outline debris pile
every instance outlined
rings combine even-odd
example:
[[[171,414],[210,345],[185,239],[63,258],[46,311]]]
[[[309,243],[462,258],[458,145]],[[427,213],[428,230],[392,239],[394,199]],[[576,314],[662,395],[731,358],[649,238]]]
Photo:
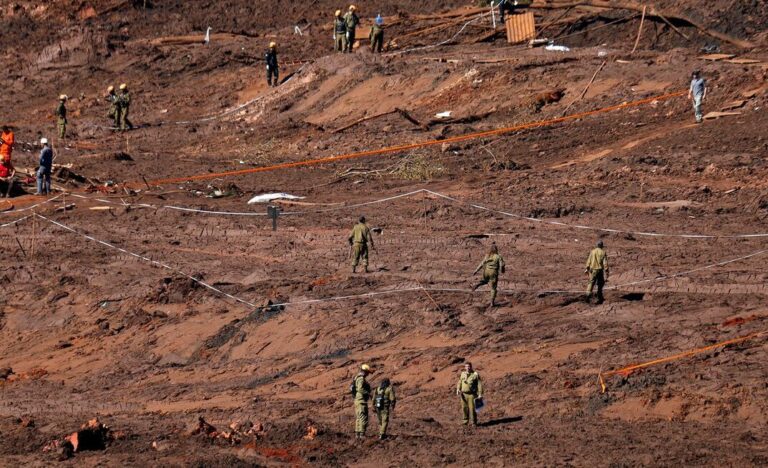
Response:
[[[59,439],[50,442],[43,447],[43,452],[56,452],[59,456],[59,460],[65,460],[73,457],[76,452],[87,451],[105,450],[108,444],[115,440],[116,436],[109,427],[103,424],[96,418],[94,418],[83,424],[79,430]]]
[[[209,423],[201,416],[198,420],[198,424],[190,433],[191,436],[197,436],[202,435],[213,440],[217,440],[230,445],[238,445],[245,439],[256,440],[264,435],[264,429],[262,424],[258,422],[254,423],[250,421],[235,421],[228,425],[228,430],[220,431],[214,426]]]

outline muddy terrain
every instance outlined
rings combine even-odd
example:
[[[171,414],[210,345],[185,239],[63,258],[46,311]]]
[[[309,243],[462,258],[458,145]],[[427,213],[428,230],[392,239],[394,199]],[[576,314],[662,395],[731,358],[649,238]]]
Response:
[[[552,8],[554,2],[534,2],[539,34],[569,51],[508,44],[484,7],[457,2],[384,2],[360,4],[359,45],[351,55],[333,53],[330,18],[339,5],[327,2],[165,1],[31,1],[0,1],[2,61],[14,65],[1,74],[0,123],[13,126],[17,142],[13,158],[21,182],[0,206],[0,393],[0,452],[6,465],[47,466],[54,462],[91,466],[476,466],[627,466],[652,465],[761,466],[768,463],[767,309],[768,209],[768,7],[759,1],[725,1],[710,9],[690,0],[658,1],[659,15],[624,9]],[[391,378],[399,398],[387,441],[377,440],[374,415],[366,441],[355,441],[350,382],[363,362],[373,366],[372,383]],[[472,361],[485,382],[487,403],[474,430],[462,427],[454,384],[464,363]],[[584,261],[598,238],[606,244],[611,272],[604,304],[586,303]],[[488,286],[473,292],[473,271],[494,241],[508,266],[499,283],[499,307],[490,307]],[[106,116],[105,87],[125,82],[133,94],[132,131],[115,132]],[[347,235],[361,214],[375,230],[369,273],[352,273]],[[42,136],[51,139],[56,156],[51,197],[34,196],[34,174]],[[692,70],[701,70],[708,82],[704,124],[696,124],[686,95]],[[263,57],[268,42],[279,43],[281,86],[267,87]],[[385,54],[371,54],[364,39],[378,13],[386,19]],[[70,95],[68,135],[58,139],[53,111],[60,93]],[[281,210],[274,229],[265,203],[247,203],[254,195],[283,192],[302,198],[270,202]]]

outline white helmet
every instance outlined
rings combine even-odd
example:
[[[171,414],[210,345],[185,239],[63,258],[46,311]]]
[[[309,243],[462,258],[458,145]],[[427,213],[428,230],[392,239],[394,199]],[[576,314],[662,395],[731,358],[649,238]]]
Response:
[[[47,145],[48,143],[48,139],[46,138],[41,138],[40,143],[42,145]]]

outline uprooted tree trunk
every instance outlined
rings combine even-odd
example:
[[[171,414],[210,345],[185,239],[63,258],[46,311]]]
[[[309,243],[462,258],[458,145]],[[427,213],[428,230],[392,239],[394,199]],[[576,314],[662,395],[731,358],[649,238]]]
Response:
[[[536,0],[530,8],[549,9],[571,8],[578,7],[590,7],[610,9],[620,9],[641,12],[646,8],[646,17],[654,17],[666,21],[671,19],[683,22],[689,24],[705,34],[715,38],[734,45],[738,47],[747,49],[756,47],[756,45],[750,41],[740,39],[704,26],[697,21],[686,15],[660,10],[654,6],[643,5],[634,1],[622,0],[562,0],[558,1],[546,0]]]

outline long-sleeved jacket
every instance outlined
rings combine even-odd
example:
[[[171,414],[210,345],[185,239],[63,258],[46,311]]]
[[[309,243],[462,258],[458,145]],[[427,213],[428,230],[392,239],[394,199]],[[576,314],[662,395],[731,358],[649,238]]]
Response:
[[[349,237],[349,241],[353,244],[356,243],[374,246],[373,238],[370,230],[366,224],[362,223],[357,223],[353,228]]]
[[[371,393],[371,389],[370,385],[367,381],[363,373],[358,373],[354,379],[355,389],[355,393],[354,400],[358,402],[366,402],[370,399]]]
[[[347,31],[355,31],[356,27],[360,22],[359,18],[356,13],[350,11],[345,14],[344,18],[346,25]]]
[[[13,146],[15,142],[15,137],[12,131],[2,132],[0,135],[0,139],[2,139],[2,143],[0,145],[0,161],[10,163]]]
[[[50,173],[53,163],[53,151],[48,145],[41,150],[39,163],[40,167],[47,169]]]
[[[343,35],[346,33],[347,29],[346,20],[342,17],[337,17],[334,21],[334,31],[336,35]]]
[[[598,247],[593,249],[590,253],[586,263],[586,268],[588,271],[603,270],[606,272],[608,271],[608,266],[607,255],[604,249]]]
[[[503,258],[498,254],[487,254],[478,266],[475,272],[479,271],[483,269],[485,274],[490,276],[494,275],[498,275],[500,272],[504,272],[505,264]]]
[[[482,381],[479,375],[476,371],[469,372],[463,371],[457,384],[457,391],[461,393],[471,394],[480,399],[483,395],[483,388]]]
[[[376,388],[374,398],[375,403],[380,397],[382,400],[382,404],[380,408],[377,405],[377,409],[386,409],[393,410],[396,404],[396,397],[393,386],[391,385],[383,388],[380,386]]]
[[[265,58],[266,64],[268,68],[273,70],[278,69],[277,53],[276,49],[268,49],[265,54]]]
[[[128,91],[124,91],[124,92],[120,94],[117,98],[117,103],[120,108],[124,110],[130,108],[130,104],[131,100],[130,95]]]
[[[66,121],[67,119],[67,110],[65,105],[63,101],[60,101],[55,111],[55,116],[60,120]]]

